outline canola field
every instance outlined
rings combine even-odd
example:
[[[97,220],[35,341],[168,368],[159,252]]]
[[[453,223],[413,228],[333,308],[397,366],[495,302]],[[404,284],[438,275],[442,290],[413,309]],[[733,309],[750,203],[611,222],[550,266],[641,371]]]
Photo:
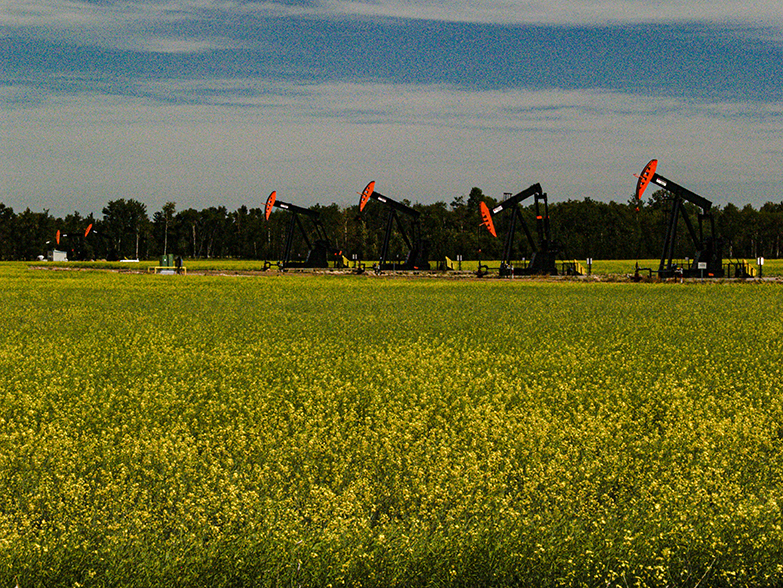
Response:
[[[783,285],[772,283],[633,284],[531,280],[449,280],[346,276],[158,276],[89,271],[42,271],[5,263],[0,271],[0,584],[11,587],[137,587],[641,586],[779,586],[783,581],[783,313]]]

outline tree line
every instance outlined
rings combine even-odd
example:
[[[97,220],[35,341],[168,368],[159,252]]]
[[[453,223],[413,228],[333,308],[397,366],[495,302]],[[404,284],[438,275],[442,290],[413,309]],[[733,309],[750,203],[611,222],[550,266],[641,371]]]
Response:
[[[59,219],[47,211],[35,212],[28,208],[18,214],[0,202],[0,260],[34,260],[54,249],[66,251],[70,260],[103,259],[155,259],[168,252],[186,258],[242,258],[275,261],[280,259],[292,214],[276,208],[267,222],[263,208],[242,207],[230,212],[225,206],[178,210],[172,201],[150,215],[145,204],[130,198],[108,201],[100,218],[75,212]],[[549,203],[550,228],[564,259],[654,259],[660,257],[670,201],[665,191],[657,191],[644,202],[601,202],[589,199]],[[492,208],[498,201],[473,188],[468,194],[430,204],[404,202],[419,212],[421,232],[429,243],[429,259],[435,263],[446,259],[500,259],[503,247],[504,217],[495,218],[499,237],[494,239],[481,224],[479,202],[483,200]],[[733,204],[713,208],[718,235],[723,239],[725,258],[780,258],[783,232],[783,203],[767,203],[757,209],[749,204],[740,208]],[[335,204],[314,206],[333,248],[349,259],[376,261],[382,245],[387,213],[379,203],[370,203],[361,214],[358,205],[342,208]],[[677,257],[692,255],[693,245],[683,227],[678,232]],[[392,257],[405,259],[406,247],[400,235],[394,232],[390,249]],[[528,257],[532,251],[519,230],[513,259]],[[308,251],[303,239],[294,239],[293,258],[304,258]],[[523,209],[528,227],[535,234],[535,220],[532,206]],[[695,220],[696,209],[686,205]],[[310,219],[301,219],[306,231]]]

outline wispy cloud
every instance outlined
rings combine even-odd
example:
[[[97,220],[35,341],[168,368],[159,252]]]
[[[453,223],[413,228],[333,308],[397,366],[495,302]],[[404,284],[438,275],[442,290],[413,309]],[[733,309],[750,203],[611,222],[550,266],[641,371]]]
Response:
[[[401,0],[380,0],[372,2],[344,0],[335,0],[324,5],[336,13],[403,18],[414,18],[451,21],[514,24],[567,24],[571,25],[666,22],[757,22],[783,21],[779,4],[773,1],[745,2],[739,0],[727,1],[633,0],[569,0],[555,3],[542,1],[512,0],[498,1],[488,0],[476,0],[457,2],[440,2],[436,0],[420,0],[412,2]]]
[[[625,201],[633,189],[634,176],[650,158],[657,157],[665,174],[718,203],[760,203],[775,198],[771,188],[779,183],[783,113],[780,106],[745,104],[702,105],[604,92],[495,90],[478,92],[439,87],[344,84],[291,85],[228,80],[219,83],[155,84],[138,90],[139,98],[52,96],[46,108],[10,109],[3,114],[9,137],[0,148],[4,162],[0,200],[8,205],[97,212],[106,200],[119,197],[142,199],[154,210],[169,199],[183,207],[257,205],[272,188],[299,202],[352,204],[356,193],[369,179],[377,180],[387,194],[424,202],[452,199],[476,186],[495,196],[540,181],[554,200],[589,197]],[[202,96],[199,103],[165,102],[151,97],[162,95]]]
[[[121,88],[126,81],[156,79],[179,81],[227,78],[304,80],[312,82],[375,82],[448,85],[477,89],[521,88],[526,89],[600,90],[680,97],[703,101],[738,100],[776,101],[783,95],[783,49],[774,43],[749,37],[754,29],[733,30],[703,26],[548,27],[523,27],[414,21],[367,22],[274,18],[228,20],[216,17],[187,27],[149,26],[132,36],[126,27],[121,30],[131,48],[110,41],[115,33],[108,27],[86,45],[77,39],[68,42],[51,38],[16,41],[1,39],[8,78],[27,79],[38,74],[47,79],[64,76],[79,77],[99,87]]]
[[[627,199],[639,169],[655,156],[668,175],[719,203],[776,200],[783,149],[783,50],[779,7],[771,2],[596,1],[549,4],[512,0],[439,3],[433,0],[319,1],[176,0],[146,1],[9,0],[0,5],[0,102],[5,140],[0,144],[0,201],[15,207],[51,208],[54,212],[98,211],[107,200],[120,197],[142,199],[153,209],[172,199],[181,207],[249,204],[274,188],[303,203],[350,203],[367,180],[378,180],[387,194],[427,202],[451,199],[477,185],[494,196],[538,180],[554,198]]]
[[[219,49],[223,49],[227,48],[227,43],[216,44],[212,41],[208,40],[185,39],[169,38],[151,37],[143,40],[140,44],[143,50],[154,53],[163,53],[184,54],[199,53]]]
[[[306,16],[338,17],[353,16],[383,18],[426,19],[437,21],[512,24],[601,25],[623,23],[682,22],[756,23],[780,27],[783,21],[779,3],[771,0],[748,2],[741,0],[710,1],[706,0],[569,0],[557,3],[522,0],[479,0],[442,2],[438,0],[281,0],[277,1],[217,0],[82,1],[76,0],[7,0],[0,9],[0,25],[14,27],[77,27],[146,22],[178,22],[202,17],[205,13],[240,14],[253,14],[268,16]]]

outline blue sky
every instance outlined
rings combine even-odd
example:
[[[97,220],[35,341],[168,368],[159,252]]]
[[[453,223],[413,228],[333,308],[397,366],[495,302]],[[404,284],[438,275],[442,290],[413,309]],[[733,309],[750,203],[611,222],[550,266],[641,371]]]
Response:
[[[0,202],[18,209],[95,213],[110,199],[132,197],[146,203],[151,214],[170,200],[179,208],[259,206],[273,189],[285,200],[302,204],[352,204],[370,179],[386,195],[425,203],[451,200],[477,186],[494,198],[540,182],[553,201],[586,198],[626,201],[634,190],[635,178],[650,158],[659,158],[658,172],[720,205],[781,201],[783,148],[783,11],[777,2],[563,1],[555,7],[517,0],[452,2],[418,0],[253,2],[216,0],[145,1],[9,0],[0,9]]]

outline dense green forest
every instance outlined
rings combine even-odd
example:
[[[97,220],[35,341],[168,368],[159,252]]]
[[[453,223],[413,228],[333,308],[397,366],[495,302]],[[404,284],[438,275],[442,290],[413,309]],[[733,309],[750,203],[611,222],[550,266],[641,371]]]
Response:
[[[143,202],[121,199],[108,202],[99,218],[74,213],[61,218],[28,209],[17,213],[0,202],[0,260],[33,260],[54,248],[67,251],[69,259],[153,259],[167,252],[187,258],[243,258],[279,260],[292,214],[276,208],[267,222],[263,209],[243,206],[233,212],[222,207],[178,210],[172,201],[151,214]],[[660,257],[670,202],[665,191],[657,191],[645,202],[607,203],[588,199],[549,203],[552,233],[559,245],[562,259],[646,259]],[[429,242],[429,259],[435,262],[460,255],[465,259],[499,259],[503,248],[504,218],[497,218],[498,238],[493,238],[481,224],[478,204],[482,199],[491,207],[497,202],[474,187],[469,194],[431,204],[411,204],[420,213],[421,233]],[[783,232],[783,203],[769,203],[757,209],[748,204],[740,208],[733,204],[713,208],[718,234],[723,240],[725,258],[781,258],[781,236]],[[342,209],[336,204],[314,206],[334,248],[350,259],[376,260],[383,240],[387,211],[377,203],[370,203],[361,214],[357,205]],[[693,247],[684,226],[680,226],[677,256],[688,257]],[[517,231],[516,260],[531,253],[522,231]],[[390,246],[392,256],[405,258],[405,246],[396,232]],[[294,239],[294,257],[304,257],[307,251],[303,238]],[[535,214],[530,206],[524,210],[528,227],[535,234]],[[693,219],[698,218],[695,208],[689,209]],[[307,232],[309,219],[301,219]]]

